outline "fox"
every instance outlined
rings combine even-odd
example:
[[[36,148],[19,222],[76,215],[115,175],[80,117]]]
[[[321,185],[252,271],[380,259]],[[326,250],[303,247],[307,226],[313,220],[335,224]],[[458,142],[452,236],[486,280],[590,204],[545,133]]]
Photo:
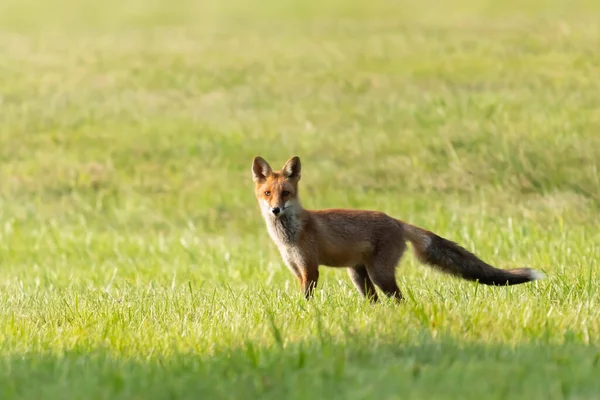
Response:
[[[280,170],[273,170],[267,161],[260,156],[255,156],[252,163],[252,177],[254,184],[254,193],[270,237],[277,247],[285,264],[298,279],[305,298],[311,299],[317,286],[320,266],[347,268],[350,279],[360,294],[372,302],[379,302],[376,286],[389,298],[402,301],[403,295],[396,281],[396,270],[409,242],[418,261],[449,275],[491,286],[515,285],[542,279],[545,274],[530,268],[499,269],[488,264],[458,244],[427,230],[392,217],[379,211],[337,208],[314,210],[304,209],[300,201],[299,184],[301,177],[301,159],[295,155],[288,159]]]

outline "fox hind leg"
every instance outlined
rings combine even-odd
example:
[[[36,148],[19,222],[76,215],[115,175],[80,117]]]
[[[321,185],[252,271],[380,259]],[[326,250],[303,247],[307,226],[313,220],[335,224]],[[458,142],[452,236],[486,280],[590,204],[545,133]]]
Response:
[[[392,297],[399,301],[404,299],[395,279],[395,274],[389,274],[388,271],[381,271],[376,268],[372,268],[368,270],[368,272],[371,279],[388,297]]]
[[[350,268],[348,268],[348,273],[354,285],[361,294],[372,302],[377,302],[378,298],[375,287],[368,274],[367,269],[365,265],[361,264]]]
[[[386,295],[399,301],[403,300],[402,294],[396,282],[395,273],[396,268],[406,248],[404,242],[400,247],[396,244],[388,243],[382,247],[383,251],[375,252],[372,257],[366,268],[371,281],[381,289]]]

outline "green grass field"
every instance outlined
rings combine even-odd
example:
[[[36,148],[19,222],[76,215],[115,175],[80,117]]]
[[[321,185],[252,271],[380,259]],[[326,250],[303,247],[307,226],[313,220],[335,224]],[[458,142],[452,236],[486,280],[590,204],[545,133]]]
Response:
[[[1,399],[311,399],[596,399],[600,397],[600,52],[600,4],[595,1],[460,1],[321,0],[195,2],[190,0],[117,2],[6,0],[0,3],[0,391]],[[492,288],[458,280],[419,265],[408,251],[396,276],[407,302],[370,305],[355,292],[344,270],[323,268],[315,299],[307,303],[268,236],[253,195],[250,168],[253,156],[261,155],[278,168],[294,153],[303,159],[302,198],[307,208],[346,207],[380,210],[456,241],[501,268],[527,266],[545,271],[547,279],[526,285]]]

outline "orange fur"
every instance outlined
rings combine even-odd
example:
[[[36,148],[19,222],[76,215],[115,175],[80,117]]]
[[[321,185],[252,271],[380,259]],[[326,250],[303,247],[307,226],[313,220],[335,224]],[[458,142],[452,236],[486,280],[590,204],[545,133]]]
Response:
[[[275,172],[263,158],[255,156],[252,166],[253,179],[255,183],[255,193],[270,236],[277,246],[286,265],[297,277],[307,299],[311,297],[318,281],[320,265],[348,268],[350,278],[360,293],[373,301],[377,301],[376,285],[387,295],[401,301],[402,295],[395,278],[395,270],[406,248],[406,240],[410,241],[419,260],[450,274],[489,285],[518,284],[538,279],[542,276],[536,271],[527,268],[507,270],[494,268],[460,246],[433,233],[376,211],[341,209],[311,210],[304,209],[299,201],[298,184],[301,178],[301,161],[295,155],[285,163],[281,170]]]

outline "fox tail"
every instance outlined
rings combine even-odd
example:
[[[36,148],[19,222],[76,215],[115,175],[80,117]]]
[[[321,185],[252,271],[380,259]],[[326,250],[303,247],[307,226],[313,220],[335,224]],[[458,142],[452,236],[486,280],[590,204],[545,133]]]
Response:
[[[495,268],[480,259],[472,253],[455,243],[439,236],[434,233],[406,223],[401,222],[407,240],[412,243],[414,252],[421,263],[429,265],[449,274],[471,281],[477,281],[482,284],[494,286],[514,285],[541,279],[545,276],[539,271],[528,268],[504,269]]]

